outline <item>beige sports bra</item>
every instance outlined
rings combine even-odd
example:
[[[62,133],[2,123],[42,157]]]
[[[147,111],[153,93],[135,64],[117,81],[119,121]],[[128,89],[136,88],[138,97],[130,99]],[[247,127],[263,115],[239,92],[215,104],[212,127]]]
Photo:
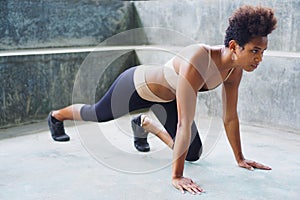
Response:
[[[140,65],[139,67],[138,65],[134,73],[134,77],[133,78],[135,87],[139,96],[146,100],[150,101],[159,102],[169,102],[171,101],[164,100],[155,95],[148,87],[146,82],[145,79],[145,75],[147,70],[151,70],[154,66],[144,65]],[[175,57],[172,58],[172,59],[167,62],[163,68],[163,71],[166,82],[167,81],[174,93],[176,92],[178,77],[178,75],[175,70],[173,66],[173,61]],[[207,85],[205,83],[204,87],[199,90],[200,92],[204,91],[213,90],[211,89],[207,89]],[[229,72],[224,80],[225,81],[228,79],[232,72],[233,72],[234,68],[232,68]],[[210,48],[209,53],[208,68],[211,64],[211,50]],[[216,86],[217,87],[220,85]]]
[[[176,72],[174,68],[173,63],[175,57],[174,57],[166,63],[163,71],[164,75],[165,78],[168,83],[174,91],[176,91],[178,78],[178,74]],[[211,48],[209,48],[208,55],[208,65],[207,67],[209,68],[211,64]],[[218,84],[215,88],[213,88],[209,89],[205,88],[206,87],[206,83],[203,88],[202,88],[198,91],[201,91],[199,92],[212,90],[219,86]],[[228,73],[224,80],[225,81],[227,80],[232,73],[234,69],[233,67]]]

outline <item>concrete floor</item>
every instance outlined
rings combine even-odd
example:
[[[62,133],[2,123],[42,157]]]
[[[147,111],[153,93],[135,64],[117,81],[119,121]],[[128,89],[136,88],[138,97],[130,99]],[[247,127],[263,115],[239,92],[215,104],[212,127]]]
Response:
[[[126,199],[130,200],[137,199],[149,200],[178,199],[235,200],[262,199],[295,200],[300,198],[300,163],[299,159],[300,151],[300,134],[273,129],[241,124],[244,154],[248,157],[272,166],[273,170],[269,171],[254,170],[250,171],[237,167],[223,130],[216,138],[214,144],[209,144],[210,150],[205,153],[205,158],[193,163],[185,163],[185,175],[191,178],[202,186],[207,192],[200,195],[182,194],[173,188],[170,181],[171,167],[171,152],[154,137],[150,137],[151,153],[139,153],[133,148],[131,135],[127,134],[129,129],[128,119],[126,118],[100,125],[96,123],[82,123],[75,126],[71,123],[66,127],[66,131],[71,137],[71,141],[66,143],[59,143],[51,140],[46,123],[40,123],[1,131],[0,135],[25,135],[0,140],[0,200],[7,200],[21,199],[26,200],[62,199],[73,200],[103,200]]]

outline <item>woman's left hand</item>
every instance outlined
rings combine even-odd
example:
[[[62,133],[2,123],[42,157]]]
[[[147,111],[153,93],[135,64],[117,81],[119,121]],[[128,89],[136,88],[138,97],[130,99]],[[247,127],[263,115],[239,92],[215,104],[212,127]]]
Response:
[[[243,160],[239,162],[238,163],[238,164],[240,167],[245,168],[249,170],[254,170],[254,168],[265,170],[271,170],[272,168],[268,166],[262,164],[251,160],[243,159],[245,160]]]

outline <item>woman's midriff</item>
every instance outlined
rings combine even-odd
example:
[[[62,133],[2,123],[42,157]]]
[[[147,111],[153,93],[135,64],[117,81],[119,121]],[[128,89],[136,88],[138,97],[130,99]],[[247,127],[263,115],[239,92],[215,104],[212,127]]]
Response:
[[[171,101],[175,99],[175,91],[173,91],[165,79],[163,73],[163,67],[159,68],[156,68],[152,70],[147,71],[146,77],[145,77],[148,88],[157,96],[162,99],[167,101]]]

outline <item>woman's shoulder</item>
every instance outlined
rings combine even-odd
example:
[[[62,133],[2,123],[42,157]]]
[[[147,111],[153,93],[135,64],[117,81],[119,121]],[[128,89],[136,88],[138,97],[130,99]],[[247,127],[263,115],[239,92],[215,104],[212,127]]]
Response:
[[[184,49],[196,49],[201,50],[205,49],[203,50],[207,50],[211,49],[212,46],[209,45],[204,43],[194,43],[196,44],[191,44],[184,47]]]
[[[208,55],[210,52],[210,46],[202,43],[196,43],[184,47],[180,52],[179,50],[178,56],[185,59],[185,60],[189,60],[193,58],[194,57],[198,57],[200,55]]]
[[[210,46],[205,44],[197,43],[187,46],[180,51],[174,59],[175,63],[183,64],[185,66],[192,66],[198,69],[206,69],[209,64],[210,64],[211,58],[211,53]]]
[[[219,50],[225,47],[223,46],[225,45],[211,45],[203,43],[194,43],[196,44],[192,44],[185,47],[179,52],[183,55],[189,55],[189,57],[193,57],[194,56],[198,57],[200,55],[209,56],[210,58],[212,51],[214,51]]]

